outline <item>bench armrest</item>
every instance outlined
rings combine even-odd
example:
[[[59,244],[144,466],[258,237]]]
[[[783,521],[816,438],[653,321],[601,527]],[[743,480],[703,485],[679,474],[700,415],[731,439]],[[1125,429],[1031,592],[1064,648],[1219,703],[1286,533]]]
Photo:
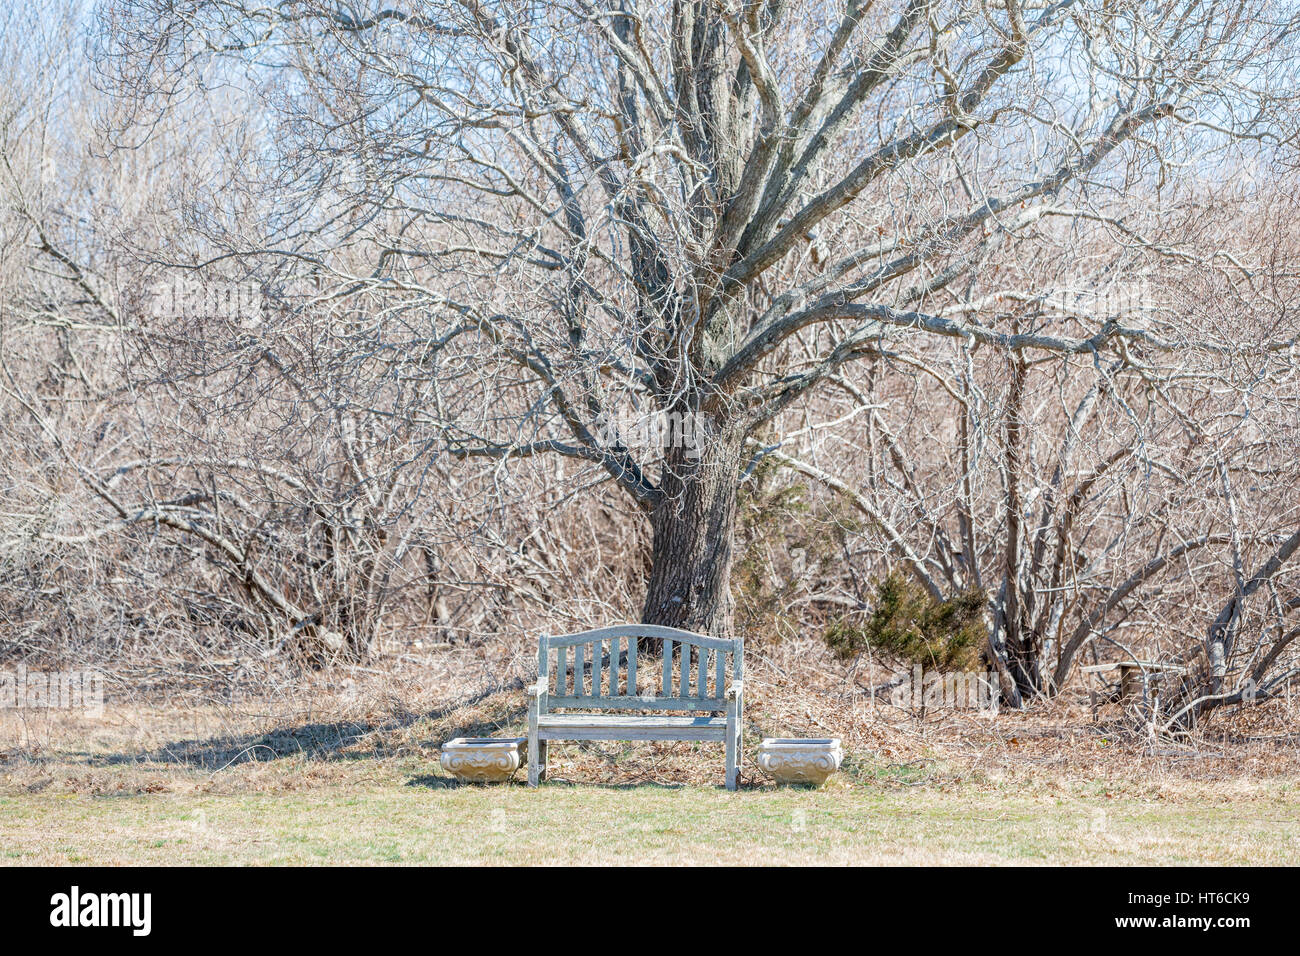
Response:
[[[729,701],[739,700],[743,694],[743,680],[734,682],[731,686],[727,688],[725,698]]]
[[[545,695],[547,691],[546,686],[541,680],[531,684],[526,687],[526,694],[532,698],[539,698]]]

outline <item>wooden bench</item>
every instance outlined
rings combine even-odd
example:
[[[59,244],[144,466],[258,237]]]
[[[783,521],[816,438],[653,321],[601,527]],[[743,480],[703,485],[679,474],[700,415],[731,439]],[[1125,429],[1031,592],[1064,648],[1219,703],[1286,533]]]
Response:
[[[743,716],[743,639],[726,640],[668,627],[644,625],[621,625],[555,637],[542,635],[539,642],[537,683],[529,687],[528,783],[535,787],[545,776],[548,741],[620,740],[639,741],[716,741],[725,743],[727,790],[735,790],[741,753],[741,724]],[[661,640],[661,666],[638,669],[641,640]],[[688,716],[673,716],[672,711],[688,712]],[[656,671],[661,679],[654,688]]]

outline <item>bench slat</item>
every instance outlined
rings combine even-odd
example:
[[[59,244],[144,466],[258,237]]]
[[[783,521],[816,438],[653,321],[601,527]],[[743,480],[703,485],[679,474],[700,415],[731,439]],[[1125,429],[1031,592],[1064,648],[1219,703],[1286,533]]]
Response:
[[[539,741],[580,741],[593,740],[646,741],[681,741],[726,742],[726,730],[725,725],[721,727],[666,729],[618,729],[596,728],[568,729],[539,729],[538,736]]]
[[[725,717],[651,717],[592,715],[546,715],[538,719],[538,734],[540,739],[569,740],[689,740],[720,741],[725,737],[727,722]]]
[[[674,642],[669,639],[663,641],[663,655],[662,678],[660,696],[672,696],[672,678],[673,646]]]
[[[610,638],[610,697],[619,697],[619,671],[623,669],[623,664],[619,660],[619,646],[624,643],[615,637]]]
[[[691,697],[687,698],[673,697],[623,695],[615,697],[600,697],[568,695],[550,698],[547,707],[554,708],[665,711],[681,710],[686,711],[724,711],[726,703],[722,697]]]
[[[581,697],[586,695],[584,648],[584,644],[577,644],[574,649],[574,673],[573,692],[575,696]]]
[[[592,696],[599,699],[602,695],[602,688],[605,663],[604,656],[604,646],[603,641],[597,640],[592,642]]]
[[[709,653],[706,648],[699,648],[697,658],[697,667],[696,686],[695,691],[698,697],[707,694],[707,664]]]
[[[552,729],[578,727],[625,727],[648,728],[725,726],[725,717],[713,716],[632,715],[584,714],[549,714],[539,717],[539,726]]]
[[[557,670],[555,688],[556,695],[563,695],[568,693],[568,682],[566,666],[567,649],[563,648],[559,648],[557,652]]]
[[[638,647],[639,643],[637,637],[633,636],[628,638],[627,694],[634,695],[638,694],[637,679],[637,663]]]
[[[715,675],[714,694],[718,697],[723,697],[725,693],[725,673],[724,669],[726,654],[721,652],[715,652]]]
[[[625,637],[647,637],[689,644],[693,646],[720,649],[730,653],[735,650],[736,642],[674,628],[651,625],[620,625],[548,638],[548,645],[553,648],[591,642],[595,639],[605,639],[616,636]]]

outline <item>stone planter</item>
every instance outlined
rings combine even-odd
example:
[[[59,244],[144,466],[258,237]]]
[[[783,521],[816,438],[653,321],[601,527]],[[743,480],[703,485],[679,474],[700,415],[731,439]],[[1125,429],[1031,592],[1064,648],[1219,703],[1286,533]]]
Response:
[[[457,738],[444,744],[441,749],[440,763],[443,769],[453,774],[462,781],[484,783],[503,782],[509,779],[526,761],[527,738]]]
[[[757,750],[757,761],[760,767],[780,783],[820,785],[839,768],[842,760],[841,741],[837,738],[765,738]]]

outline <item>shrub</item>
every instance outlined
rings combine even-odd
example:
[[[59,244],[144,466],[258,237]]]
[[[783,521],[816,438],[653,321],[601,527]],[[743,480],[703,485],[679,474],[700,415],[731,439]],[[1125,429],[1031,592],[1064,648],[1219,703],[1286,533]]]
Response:
[[[896,571],[892,571],[877,583],[874,608],[865,622],[856,623],[851,615],[842,616],[830,624],[823,634],[828,644],[841,659],[853,657],[870,648],[895,655],[912,663],[943,670],[973,670],[979,667],[986,629],[982,614],[987,599],[981,591],[973,590],[946,601],[935,601],[920,585]]]

